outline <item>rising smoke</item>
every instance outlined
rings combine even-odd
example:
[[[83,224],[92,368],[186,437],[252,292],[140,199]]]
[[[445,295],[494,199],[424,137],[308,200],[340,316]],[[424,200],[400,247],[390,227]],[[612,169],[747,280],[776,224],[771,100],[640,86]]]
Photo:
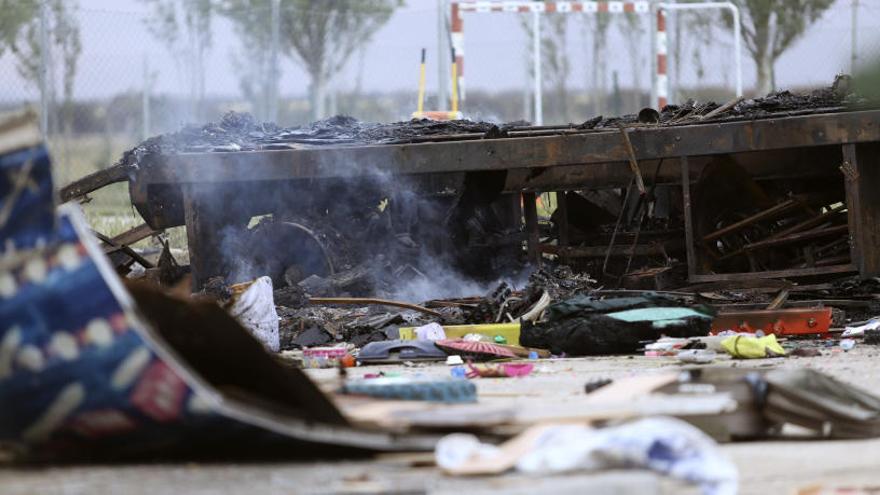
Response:
[[[317,181],[309,179],[248,185],[249,190],[217,195],[215,209],[237,217],[237,224],[219,230],[221,251],[224,255],[222,271],[228,284],[270,275],[278,288],[293,284],[305,287],[307,292],[321,291],[323,295],[374,296],[417,302],[431,299],[486,294],[501,278],[518,287],[526,280],[518,246],[508,243],[507,249],[500,249],[496,241],[519,231],[518,221],[505,224],[498,213],[504,174],[422,174],[407,176],[392,174],[386,164],[371,162],[367,157],[354,163],[338,163],[332,153],[322,154],[318,169],[336,171],[337,178]],[[337,118],[314,124],[344,136],[351,135],[350,120]],[[257,214],[270,214],[255,226],[245,227],[248,219]],[[333,121],[345,124],[338,127],[327,123]],[[248,212],[244,217],[234,212]]]

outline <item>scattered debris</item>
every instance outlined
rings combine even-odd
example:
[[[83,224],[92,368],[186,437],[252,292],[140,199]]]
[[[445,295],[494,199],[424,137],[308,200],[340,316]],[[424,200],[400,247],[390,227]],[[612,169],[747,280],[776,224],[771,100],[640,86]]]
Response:
[[[519,342],[530,347],[549,349],[553,354],[573,356],[630,353],[636,350],[641,342],[655,340],[663,335],[675,337],[688,337],[708,335],[713,311],[706,307],[685,305],[680,301],[669,296],[649,293],[641,296],[601,299],[597,297],[580,295],[549,306],[547,320],[533,324],[524,321]]]

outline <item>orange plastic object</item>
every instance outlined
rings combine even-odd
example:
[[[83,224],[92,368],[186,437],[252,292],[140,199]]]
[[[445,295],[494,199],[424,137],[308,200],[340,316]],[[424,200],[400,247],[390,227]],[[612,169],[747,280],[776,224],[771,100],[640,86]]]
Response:
[[[716,334],[726,330],[731,330],[741,332],[755,332],[760,330],[767,334],[774,334],[778,336],[827,334],[831,326],[832,316],[832,308],[789,308],[774,310],[756,310],[729,312],[724,312],[717,315],[711,326],[711,333]]]

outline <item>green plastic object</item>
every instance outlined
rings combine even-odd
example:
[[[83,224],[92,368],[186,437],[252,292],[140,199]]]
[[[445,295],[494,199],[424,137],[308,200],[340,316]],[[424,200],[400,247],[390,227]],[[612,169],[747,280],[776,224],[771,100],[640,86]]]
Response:
[[[496,335],[494,338],[494,342],[497,344],[507,344],[507,340],[504,336],[500,335]]]

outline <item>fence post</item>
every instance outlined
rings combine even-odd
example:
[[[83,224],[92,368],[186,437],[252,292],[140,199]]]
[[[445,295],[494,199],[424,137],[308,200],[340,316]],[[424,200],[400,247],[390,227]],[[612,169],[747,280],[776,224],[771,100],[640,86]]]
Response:
[[[40,128],[44,140],[48,137],[49,125],[50,87],[50,81],[49,74],[50,62],[49,21],[49,14],[47,0],[42,0],[40,3],[40,62],[39,81],[41,97],[40,120]]]
[[[148,56],[145,52],[143,55],[143,67],[142,100],[142,139],[145,140],[149,138],[151,134],[151,118],[150,107],[151,79]]]
[[[533,19],[533,70],[534,82],[534,124],[539,126],[543,124],[542,80],[542,72],[541,33],[540,13],[534,6],[532,11]]]
[[[273,122],[277,122],[278,116],[279,85],[279,75],[278,58],[280,38],[280,0],[271,0],[271,40],[270,95],[268,105],[268,121]]]

